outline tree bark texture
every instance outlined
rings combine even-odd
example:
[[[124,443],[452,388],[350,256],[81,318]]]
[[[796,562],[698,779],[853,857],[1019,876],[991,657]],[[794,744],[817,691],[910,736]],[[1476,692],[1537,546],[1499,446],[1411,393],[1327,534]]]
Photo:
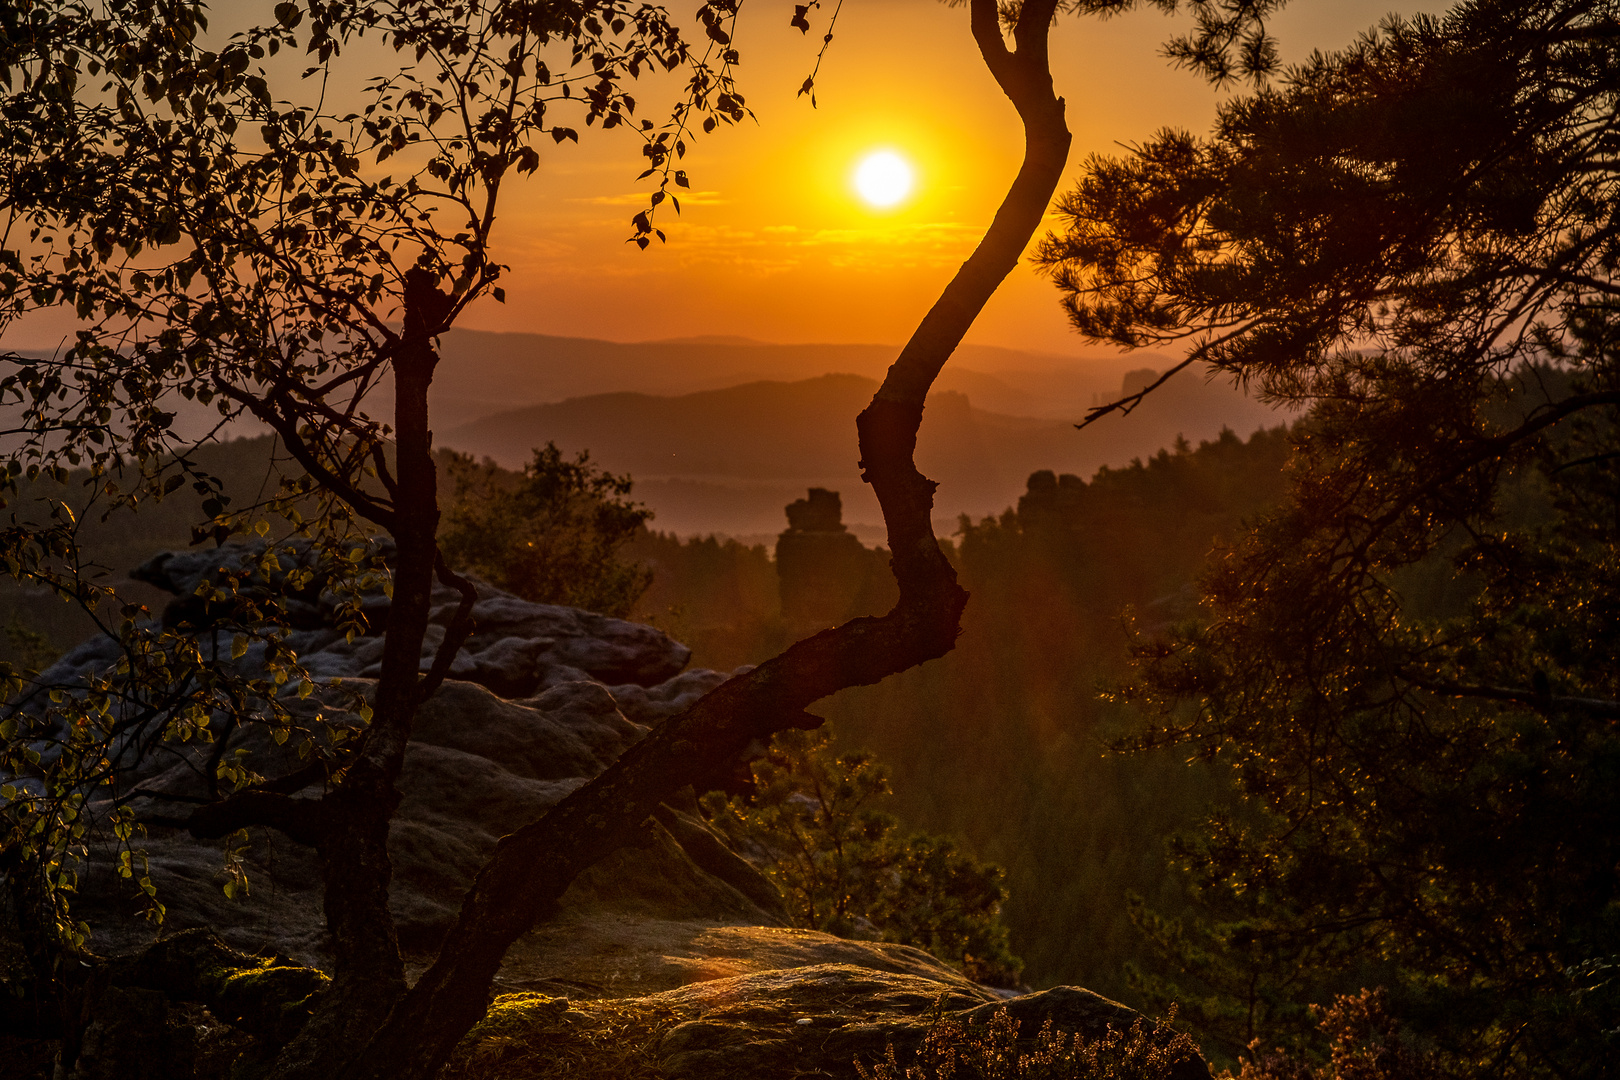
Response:
[[[266,790],[242,793],[192,815],[191,830],[199,836],[218,836],[249,823],[278,828],[319,852],[325,911],[334,957],[332,981],[313,1016],[279,1057],[274,1075],[282,1080],[327,1080],[334,1071],[334,1053],[341,1060],[374,1032],[405,991],[405,973],[389,904],[389,824],[399,803],[398,780],[418,705],[437,681],[420,677],[421,644],[426,633],[434,574],[439,567],[437,474],[428,422],[428,393],[439,358],[433,344],[451,304],[429,272],[412,269],[405,280],[403,329],[391,348],[395,387],[394,430],[395,462],[387,507],[376,507],[366,494],[343,487],[339,494],[387,529],[395,541],[391,600],[371,723],[336,784],[315,805]],[[238,398],[269,423],[306,466],[320,463],[301,441],[296,406],[272,391],[267,399]],[[466,634],[460,618],[445,642],[452,655]],[[447,657],[439,657],[435,671],[447,668]]]
[[[323,873],[325,915],[334,953],[333,981],[309,1022],[281,1054],[274,1075],[280,1080],[328,1080],[333,1070],[332,1055],[364,1044],[405,992],[404,971],[388,900],[392,869],[387,849],[389,825],[400,799],[396,786],[417,708],[426,690],[419,672],[421,649],[429,619],[432,582],[439,559],[436,538],[439,515],[427,396],[438,360],[434,345],[446,301],[429,274],[413,270],[406,278],[404,326],[393,359],[396,392],[394,477],[390,526],[397,552],[392,572],[393,591],[372,718],[359,749],[332,790],[321,800],[314,840]]]
[[[852,686],[867,685],[947,653],[954,645],[967,597],[932,533],[933,483],[915,468],[914,449],[928,389],[961,338],[1030,241],[1061,176],[1071,138],[1049,72],[1047,40],[1056,0],[1032,0],[1022,8],[1008,49],[994,0],[971,0],[972,29],[986,63],[1019,112],[1027,136],[1023,165],[982,241],[923,320],[857,423],[863,476],[873,487],[884,513],[901,600],[883,617],[860,618],[802,641],[753,671],[723,684],[685,712],[663,723],[593,782],[575,792],[538,821],[504,837],[470,890],[434,964],[394,1008],[387,1021],[342,1074],[348,1080],[430,1080],[463,1036],[485,1014],[491,982],[510,944],[545,916],[579,873],[621,846],[634,843],[659,804],[687,785],[703,785],[729,770],[731,762],[782,729],[819,726],[821,720],[803,711],[810,703]]]

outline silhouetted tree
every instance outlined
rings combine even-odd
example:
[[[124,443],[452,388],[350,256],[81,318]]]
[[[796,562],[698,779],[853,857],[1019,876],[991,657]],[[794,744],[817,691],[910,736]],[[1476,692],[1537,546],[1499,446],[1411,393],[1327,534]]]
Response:
[[[1229,766],[1243,801],[1175,848],[1203,914],[1186,922],[1143,921],[1182,972],[1148,987],[1205,1007],[1189,1015],[1238,1051],[1255,1038],[1307,1037],[1306,1004],[1359,985],[1388,984],[1389,1010],[1439,1055],[1429,1065],[1478,1076],[1604,1076],[1620,1001],[1609,973],[1620,950],[1615,787],[1620,524],[1620,367],[1616,363],[1617,175],[1612,152],[1620,86],[1614,4],[1570,1],[1533,6],[1486,0],[1440,18],[1392,19],[1355,46],[1292,69],[1276,88],[1228,102],[1210,139],[1167,132],[1123,159],[1093,159],[1042,251],[1082,332],[1126,345],[1188,341],[1188,363],[1204,361],[1314,410],[1296,433],[1289,503],[1216,561],[1204,579],[1203,617],[1162,641],[1142,641],[1132,697],[1159,710],[1138,745],[1179,745]]]
[[[730,0],[701,7],[707,43],[695,51],[659,8],[617,3],[279,3],[274,21],[209,47],[202,5],[179,0],[8,5],[0,38],[6,237],[0,259],[4,319],[67,305],[81,321],[70,346],[49,358],[7,354],[0,392],[10,404],[7,483],[85,465],[97,498],[119,505],[164,496],[190,481],[205,497],[198,539],[222,539],[281,511],[315,541],[309,563],[281,571],[290,590],[325,584],[350,600],[343,618],[358,620],[361,582],[385,571],[392,584],[384,655],[364,734],[292,777],[263,777],[227,758],[210,782],[221,798],[186,819],[198,837],[221,837],[252,824],[278,829],[320,855],[334,958],[333,980],[309,1024],[282,1054],[276,1075],[332,1076],[369,1037],[406,988],[387,898],[390,869],[385,845],[400,766],[417,704],[438,686],[467,631],[473,589],[447,570],[434,542],[439,516],[426,396],[439,362],[435,339],[479,296],[503,297],[491,248],[503,185],[539,166],[538,144],[579,138],[573,123],[626,126],[635,105],[624,84],[647,70],[682,71],[687,91],[667,125],[640,124],[648,166],[666,185],[686,182],[676,165],[694,126],[739,120],[745,110],[731,83]],[[213,662],[198,640],[154,625],[90,578],[76,551],[76,515],[62,503],[44,523],[15,519],[4,535],[6,570],[102,613],[124,652],[120,675],[73,688],[31,687],[10,672],[6,696],[51,691],[46,707],[11,710],[5,721],[4,871],[20,900],[42,992],[57,991],[66,1027],[74,1026],[83,934],[64,905],[91,821],[86,799],[119,792],[117,758],[208,730],[211,716],[287,729],[282,687],[311,688],[277,637],[280,598],[221,585],[209,602],[215,627],[267,647],[263,677],[239,679]],[[173,421],[185,401],[217,409],[220,425],[246,414],[273,428],[297,469],[270,504],[232,510],[216,479],[196,468]],[[418,668],[434,574],[462,590],[461,610],[428,672]],[[400,57],[399,67],[359,86],[345,84],[347,54],[368,37]],[[302,86],[272,87],[263,63],[284,49],[310,58]],[[392,423],[367,415],[366,395],[386,378],[395,390]],[[363,534],[380,528],[395,541],[385,567],[367,558]],[[122,808],[101,823],[132,848],[135,823]],[[334,114],[323,95],[341,84],[360,112]],[[650,208],[633,222],[639,242],[654,232]],[[288,797],[311,781],[325,784],[320,799]],[[372,168],[393,158],[400,172],[378,179]],[[304,495],[320,500],[316,514],[298,513]]]

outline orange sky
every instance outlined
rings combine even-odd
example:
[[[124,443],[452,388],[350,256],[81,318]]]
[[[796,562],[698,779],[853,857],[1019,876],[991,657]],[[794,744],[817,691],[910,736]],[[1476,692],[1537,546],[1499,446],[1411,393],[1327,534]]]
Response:
[[[788,25],[789,8],[769,0],[751,0],[739,22],[742,84],[758,120],[700,141],[688,161],[695,194],[683,200],[683,214],[662,219],[670,241],[641,252],[625,243],[630,215],[644,203],[634,179],[640,156],[631,138],[593,132],[547,155],[541,171],[506,207],[508,302],[470,312],[465,325],[629,341],[701,334],[733,334],[780,342],[849,341],[901,342],[983,230],[1017,166],[1021,140],[1015,114],[982,66],[967,29],[968,10],[927,0],[847,0],[818,82],[818,108],[794,93],[812,67],[821,22],[807,39]],[[1170,67],[1158,51],[1176,22],[1150,10],[1108,21],[1063,16],[1053,34],[1054,70],[1075,137],[1070,176],[1086,155],[1142,139],[1166,124],[1207,131],[1218,95],[1202,81]],[[1050,285],[1023,266],[1003,287],[969,335],[969,341],[1065,353],[1086,349],[1067,328]],[[1274,24],[1290,59],[1347,43],[1389,9],[1381,3],[1297,3]],[[874,211],[857,200],[849,179],[862,153],[886,146],[912,159],[918,172],[917,194],[895,210]]]
[[[809,72],[833,0],[812,15],[810,37],[790,27],[791,2],[748,0],[738,23],[742,86],[757,118],[699,140],[684,164],[694,184],[681,213],[660,218],[670,242],[641,251],[624,242],[650,187],[634,181],[642,160],[634,134],[581,129],[581,144],[542,148],[542,166],[535,176],[503,193],[501,257],[511,265],[505,306],[487,300],[464,316],[462,327],[635,341],[694,335],[740,335],[773,342],[902,342],[982,232],[1018,165],[1021,137],[1015,114],[985,70],[969,35],[967,9],[928,0],[847,0],[817,83],[818,108],[794,93]],[[1109,21],[1062,16],[1053,34],[1054,71],[1075,137],[1069,177],[1092,152],[1111,152],[1166,125],[1207,131],[1219,96],[1204,81],[1172,68],[1159,54],[1163,42],[1181,21],[1147,10]],[[970,342],[1069,354],[1090,351],[1066,326],[1050,284],[1022,266],[1002,288],[967,337]],[[1388,10],[1383,0],[1297,0],[1273,24],[1288,60],[1346,44]],[[918,173],[915,194],[895,209],[875,210],[858,201],[850,181],[862,155],[884,147],[905,155]],[[30,318],[6,334],[11,347],[49,347],[72,328],[71,316]],[[672,88],[667,81],[638,89],[642,117],[666,116]],[[246,17],[259,1],[230,0],[215,9],[221,20]]]

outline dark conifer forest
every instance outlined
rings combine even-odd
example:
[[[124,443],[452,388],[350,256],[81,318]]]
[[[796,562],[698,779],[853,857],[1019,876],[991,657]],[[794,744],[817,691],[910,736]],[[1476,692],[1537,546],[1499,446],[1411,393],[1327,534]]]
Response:
[[[1153,897],[1158,906],[1179,912],[1185,900],[1165,866],[1164,843],[1223,790],[1211,769],[1184,767],[1180,756],[1111,754],[1110,742],[1128,733],[1133,713],[1103,695],[1126,675],[1132,635],[1156,633],[1196,613],[1196,577],[1213,547],[1282,499],[1289,435],[1279,428],[1241,439],[1230,432],[1195,449],[1184,444],[1122,469],[1104,469],[1089,480],[1038,471],[1017,506],[994,518],[960,521],[950,552],[972,597],[961,640],[949,656],[884,684],[833,698],[826,710],[839,745],[873,751],[893,772],[893,810],[911,827],[955,835],[1008,871],[1007,921],[1028,978],[1038,984],[1073,983],[1132,998],[1125,967],[1143,945],[1130,920],[1127,892]],[[638,614],[675,630],[696,649],[696,663],[723,668],[768,656],[785,632],[768,551],[712,538],[686,541],[649,533],[629,548],[657,568]],[[850,617],[881,609],[891,599],[859,587],[881,573],[882,553],[875,552],[860,581],[850,582]]]

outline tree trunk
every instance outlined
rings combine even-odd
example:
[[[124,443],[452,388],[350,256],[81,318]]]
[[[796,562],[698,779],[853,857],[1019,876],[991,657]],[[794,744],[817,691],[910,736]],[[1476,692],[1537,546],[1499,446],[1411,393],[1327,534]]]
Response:
[[[510,944],[544,917],[579,873],[612,851],[633,841],[659,803],[687,784],[703,785],[741,754],[778,731],[821,723],[803,711],[810,703],[851,686],[866,685],[947,653],[954,644],[966,598],[931,531],[934,483],[919,473],[912,458],[927,391],[972,321],[1018,259],[1040,222],[1065,164],[1070,139],[1048,70],[1047,37],[1055,0],[1025,3],[1014,31],[1016,53],[1005,45],[994,0],[971,0],[972,29],[985,61],[1019,112],[1027,133],[1024,162],[988,233],[926,316],[857,423],[864,479],[872,484],[882,507],[901,596],[894,610],[879,618],[862,618],[808,638],[746,675],[730,680],[683,713],[662,724],[593,782],[578,790],[538,821],[504,838],[478,876],[433,965],[397,1005],[384,1025],[343,1074],[349,1080],[430,1080],[465,1033],[484,1015],[493,978]]]
[[[324,910],[334,953],[333,981],[310,1020],[279,1057],[274,1075],[279,1080],[329,1080],[333,1072],[332,1053],[366,1043],[405,991],[404,971],[388,900],[392,869],[387,849],[390,822],[400,799],[395,786],[421,697],[420,654],[429,617],[438,520],[436,473],[428,420],[428,393],[438,359],[433,341],[444,300],[431,277],[414,270],[406,279],[404,331],[393,364],[395,379],[395,479],[391,531],[397,546],[383,657],[365,742],[337,786],[321,800],[322,826],[316,844],[323,872]]]

